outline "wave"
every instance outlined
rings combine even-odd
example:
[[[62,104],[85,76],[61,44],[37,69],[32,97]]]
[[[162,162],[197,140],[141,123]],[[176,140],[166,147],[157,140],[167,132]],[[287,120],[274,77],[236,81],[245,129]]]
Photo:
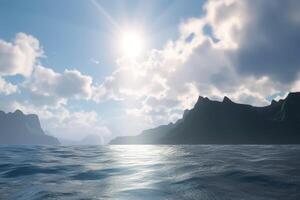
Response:
[[[300,146],[294,145],[193,145],[189,146],[181,145],[176,146],[160,145],[134,145],[130,146],[0,146],[0,199],[223,199],[284,199],[289,200],[300,199]]]

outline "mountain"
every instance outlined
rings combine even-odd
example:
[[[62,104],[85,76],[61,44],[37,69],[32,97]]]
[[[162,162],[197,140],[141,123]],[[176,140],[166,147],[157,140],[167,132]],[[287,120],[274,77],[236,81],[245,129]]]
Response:
[[[64,145],[101,145],[103,144],[102,139],[99,135],[94,134],[90,134],[86,136],[80,140],[74,140],[59,138],[60,142]]]
[[[270,105],[263,107],[256,107],[249,105],[235,103],[225,96],[222,102],[214,101],[204,98],[200,96],[193,109],[185,111],[183,117],[174,124],[174,123],[143,131],[139,136],[118,137],[112,140],[109,144],[300,144],[300,92],[295,93],[291,93],[283,100],[275,101],[274,99]]]
[[[81,140],[80,143],[82,145],[101,145],[102,143],[102,139],[99,135],[93,134],[89,134],[91,135],[88,135]]]
[[[55,144],[59,144],[59,141],[54,137],[45,134],[41,127],[39,119],[37,115],[31,114],[25,115],[21,110],[17,110],[12,113],[6,113],[0,110],[0,144]]]

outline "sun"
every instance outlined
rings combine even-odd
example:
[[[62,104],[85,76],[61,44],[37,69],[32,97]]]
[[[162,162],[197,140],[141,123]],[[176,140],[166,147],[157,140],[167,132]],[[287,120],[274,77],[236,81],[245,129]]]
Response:
[[[130,58],[134,59],[141,55],[145,47],[145,39],[143,36],[141,32],[134,30],[128,30],[130,31],[126,31],[121,35],[120,46],[122,54],[127,57]]]

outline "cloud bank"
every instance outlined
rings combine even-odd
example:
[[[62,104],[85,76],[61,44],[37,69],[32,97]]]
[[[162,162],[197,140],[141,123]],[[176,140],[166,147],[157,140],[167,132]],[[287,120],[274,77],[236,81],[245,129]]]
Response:
[[[291,0],[287,1],[257,1],[217,0],[208,1],[203,8],[205,14],[201,17],[188,19],[179,26],[179,39],[168,41],[162,50],[152,50],[144,60],[137,62],[120,58],[118,62],[119,68],[108,77],[102,85],[102,92],[100,98],[128,101],[127,113],[144,117],[149,123],[156,124],[176,119],[184,110],[192,107],[199,95],[210,97],[214,99],[219,99],[226,95],[238,102],[259,105],[265,105],[270,101],[270,97],[278,98],[287,92],[298,87],[300,64],[299,50],[300,32],[299,14],[300,2]]]
[[[300,17],[299,13],[300,3],[296,0],[267,0],[263,1],[253,0],[208,0],[202,9],[204,14],[200,17],[187,19],[180,24],[178,28],[179,35],[177,39],[167,41],[162,49],[152,49],[143,58],[136,61],[120,58],[116,60],[118,68],[113,72],[101,83],[95,83],[92,76],[86,75],[75,69],[65,69],[62,74],[42,65],[38,59],[45,55],[37,39],[24,33],[18,33],[15,39],[11,42],[0,40],[0,94],[5,95],[27,92],[30,98],[25,101],[11,103],[12,107],[22,107],[33,112],[40,112],[50,129],[60,132],[74,132],[78,134],[87,130],[108,136],[111,132],[107,125],[97,113],[86,111],[70,111],[69,106],[69,100],[82,101],[93,101],[102,106],[102,102],[109,101],[119,101],[124,105],[120,119],[144,124],[139,127],[148,127],[177,120],[186,109],[192,108],[199,95],[219,99],[226,95],[238,102],[262,105],[269,103],[270,99],[283,97],[287,92],[300,90],[300,45]],[[18,86],[6,81],[5,76],[22,75],[25,80]],[[58,124],[63,125],[59,131]]]
[[[93,95],[93,91],[97,89],[93,84],[92,76],[84,75],[79,71],[75,69],[65,69],[63,73],[59,73],[48,67],[42,66],[39,59],[44,56],[43,50],[39,43],[38,39],[30,35],[23,33],[18,33],[12,42],[7,42],[0,39],[0,94],[3,95],[0,102],[4,102],[1,109],[8,111],[19,109],[27,113],[34,113],[38,114],[46,130],[58,137],[77,139],[82,138],[89,134],[98,135],[104,142],[106,137],[111,134],[109,129],[107,128],[102,119],[97,113],[82,110],[76,111],[71,111],[68,106],[68,101],[72,99],[77,100],[90,100]],[[11,83],[6,81],[5,77],[12,77],[17,75],[23,77],[23,81],[17,85]],[[12,100],[4,97],[18,93]],[[23,97],[28,95],[28,99]]]

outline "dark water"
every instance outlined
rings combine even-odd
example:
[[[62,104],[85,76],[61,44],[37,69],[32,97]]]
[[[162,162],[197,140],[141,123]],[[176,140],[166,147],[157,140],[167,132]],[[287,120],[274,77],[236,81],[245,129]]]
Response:
[[[4,146],[0,147],[0,199],[126,199],[130,200],[139,199],[200,199],[230,199],[265,200],[272,199],[295,200],[300,199],[300,146],[240,146],[197,145],[193,146],[87,146],[83,147],[77,146]]]

